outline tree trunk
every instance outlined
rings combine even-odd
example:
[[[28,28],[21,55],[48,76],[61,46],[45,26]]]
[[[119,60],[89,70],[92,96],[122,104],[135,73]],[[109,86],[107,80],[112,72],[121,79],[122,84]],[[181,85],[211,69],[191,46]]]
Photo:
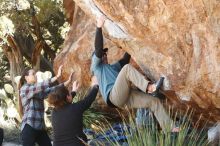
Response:
[[[52,50],[47,44],[43,37],[41,30],[40,24],[35,14],[35,11],[33,6],[31,5],[32,14],[31,12],[32,18],[33,32],[37,37],[37,42],[35,48],[36,49],[38,50],[34,51],[33,55],[34,57],[36,52],[37,53],[36,55],[38,55],[38,53],[40,53],[42,49],[48,54],[51,60],[55,60],[54,59],[56,55],[55,56],[55,51]],[[37,57],[33,58],[34,63],[40,62],[34,59],[38,59],[40,58],[35,58]],[[39,44],[37,43],[41,42],[41,43],[40,47]]]
[[[22,71],[24,66],[23,63],[23,57],[20,51],[20,49],[16,42],[12,36],[8,36],[7,38],[9,46],[5,44],[2,48],[4,53],[9,61],[10,67],[10,72],[9,70],[10,75],[10,79],[16,95],[17,98],[18,96],[18,86],[14,80],[16,76],[20,75]],[[12,98],[12,102],[14,103],[17,110],[18,112],[18,100],[16,101],[15,102]],[[16,117],[16,121],[21,121],[20,116]]]
[[[35,47],[32,54],[32,65],[34,70],[40,70],[40,60],[42,47],[43,45],[41,41],[39,39],[36,43]]]
[[[5,54],[9,61],[10,65],[10,75],[13,87],[15,88],[13,89],[17,89],[17,86],[14,79],[16,76],[20,75],[22,71],[24,66],[23,65],[23,59],[22,59],[23,57],[19,47],[13,37],[9,35],[7,38],[8,42],[10,46],[10,47],[6,45],[4,46],[3,47],[4,54]]]
[[[20,47],[22,55],[26,58],[29,63],[32,64],[32,58],[35,45],[34,41],[31,35],[27,36],[29,37],[24,36],[21,34],[15,34],[14,37],[17,43]],[[51,62],[50,62],[40,54],[39,53],[40,57],[40,70],[43,71],[51,71],[53,74],[53,68]]]

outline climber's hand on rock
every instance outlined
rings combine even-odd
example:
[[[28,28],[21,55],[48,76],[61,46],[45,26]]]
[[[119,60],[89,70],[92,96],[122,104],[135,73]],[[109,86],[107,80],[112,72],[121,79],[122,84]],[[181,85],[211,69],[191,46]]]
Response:
[[[97,23],[97,27],[101,28],[103,26],[106,19],[107,18],[103,15],[99,17],[98,16]]]

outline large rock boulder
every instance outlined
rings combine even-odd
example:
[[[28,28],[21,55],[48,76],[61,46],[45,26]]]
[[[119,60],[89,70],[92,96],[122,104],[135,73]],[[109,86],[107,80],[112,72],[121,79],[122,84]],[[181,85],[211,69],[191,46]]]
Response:
[[[161,75],[165,76],[164,88],[164,92],[167,96],[169,102],[176,108],[184,110],[190,107],[194,108],[196,113],[195,118],[209,119],[210,122],[220,121],[220,0],[190,0],[186,1],[178,0],[168,0],[164,1],[158,0],[148,1],[150,0],[129,1],[119,0],[115,1],[103,0],[73,0],[64,0],[64,7],[66,3],[72,3],[72,7],[66,4],[66,12],[68,16],[73,16],[71,24],[71,28],[68,35],[65,40],[64,47],[55,60],[55,70],[60,64],[64,64],[65,70],[64,79],[73,69],[75,72],[75,78],[80,81],[83,86],[89,86],[90,74],[89,68],[91,60],[89,60],[94,49],[95,23],[96,18],[103,14],[107,17],[104,27],[105,47],[109,48],[109,52],[110,62],[119,59],[124,51],[129,52],[134,60],[142,70],[146,76],[152,80],[157,80]]]

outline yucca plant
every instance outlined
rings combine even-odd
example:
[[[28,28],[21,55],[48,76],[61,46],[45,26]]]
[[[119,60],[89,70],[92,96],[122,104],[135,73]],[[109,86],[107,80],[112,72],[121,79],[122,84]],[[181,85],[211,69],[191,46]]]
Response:
[[[98,112],[93,108],[92,107],[90,108],[84,112],[83,117],[83,121],[84,127],[89,128],[95,128],[91,126],[95,126],[97,127],[96,125],[103,121],[104,118],[107,118],[102,114],[104,113]]]
[[[91,107],[89,109],[84,112],[83,117],[83,124],[85,128],[94,128],[94,125],[96,128],[96,125],[103,121],[103,119],[107,118],[103,115],[103,113],[97,111],[95,108]],[[88,90],[87,89],[83,89],[81,92],[77,93],[78,94],[74,97],[73,102],[76,102],[83,99],[86,95]]]
[[[204,146],[208,145],[206,133],[204,128],[200,129],[199,129],[195,125],[192,129],[191,121],[190,119],[192,118],[193,112],[192,110],[187,110],[183,115],[179,112],[174,115],[176,117],[180,115],[182,115],[182,116],[179,121],[175,121],[175,123],[179,122],[180,132],[178,133],[173,133],[169,131],[171,130],[165,131],[163,131],[159,129],[157,124],[153,116],[149,116],[151,117],[147,124],[146,124],[142,126],[141,127],[136,125],[135,121],[135,117],[133,113],[129,113],[129,118],[126,118],[122,115],[121,114],[123,129],[124,127],[126,138],[127,136],[127,141],[123,143],[117,141],[117,134],[114,140],[108,138],[107,136],[105,141],[96,141],[94,145],[104,145],[119,146],[123,145],[136,146]],[[107,126],[106,123],[103,125],[99,125],[103,135],[105,135],[106,128],[107,129],[111,129],[112,127],[110,123]],[[173,115],[171,110],[170,114]],[[170,130],[170,127],[166,128]]]

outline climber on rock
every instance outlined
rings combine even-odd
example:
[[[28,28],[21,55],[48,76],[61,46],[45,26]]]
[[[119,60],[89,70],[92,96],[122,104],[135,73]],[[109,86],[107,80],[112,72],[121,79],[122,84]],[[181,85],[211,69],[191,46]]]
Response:
[[[127,53],[125,53],[122,59],[117,62],[113,64],[108,64],[107,53],[108,49],[103,47],[103,42],[102,27],[105,21],[105,17],[103,16],[97,19],[97,26],[95,40],[95,50],[92,56],[91,73],[97,77],[101,94],[104,100],[108,106],[113,107],[122,107],[126,106],[129,108],[149,108],[153,112],[161,127],[164,132],[166,129],[170,129],[173,132],[178,132],[179,128],[175,127],[172,121],[165,110],[159,99],[152,96],[156,94],[161,86],[163,82],[164,78],[162,76],[156,83],[152,83],[149,81],[140,73],[133,67],[129,63],[131,56]],[[131,83],[135,85],[139,90],[131,87]]]

